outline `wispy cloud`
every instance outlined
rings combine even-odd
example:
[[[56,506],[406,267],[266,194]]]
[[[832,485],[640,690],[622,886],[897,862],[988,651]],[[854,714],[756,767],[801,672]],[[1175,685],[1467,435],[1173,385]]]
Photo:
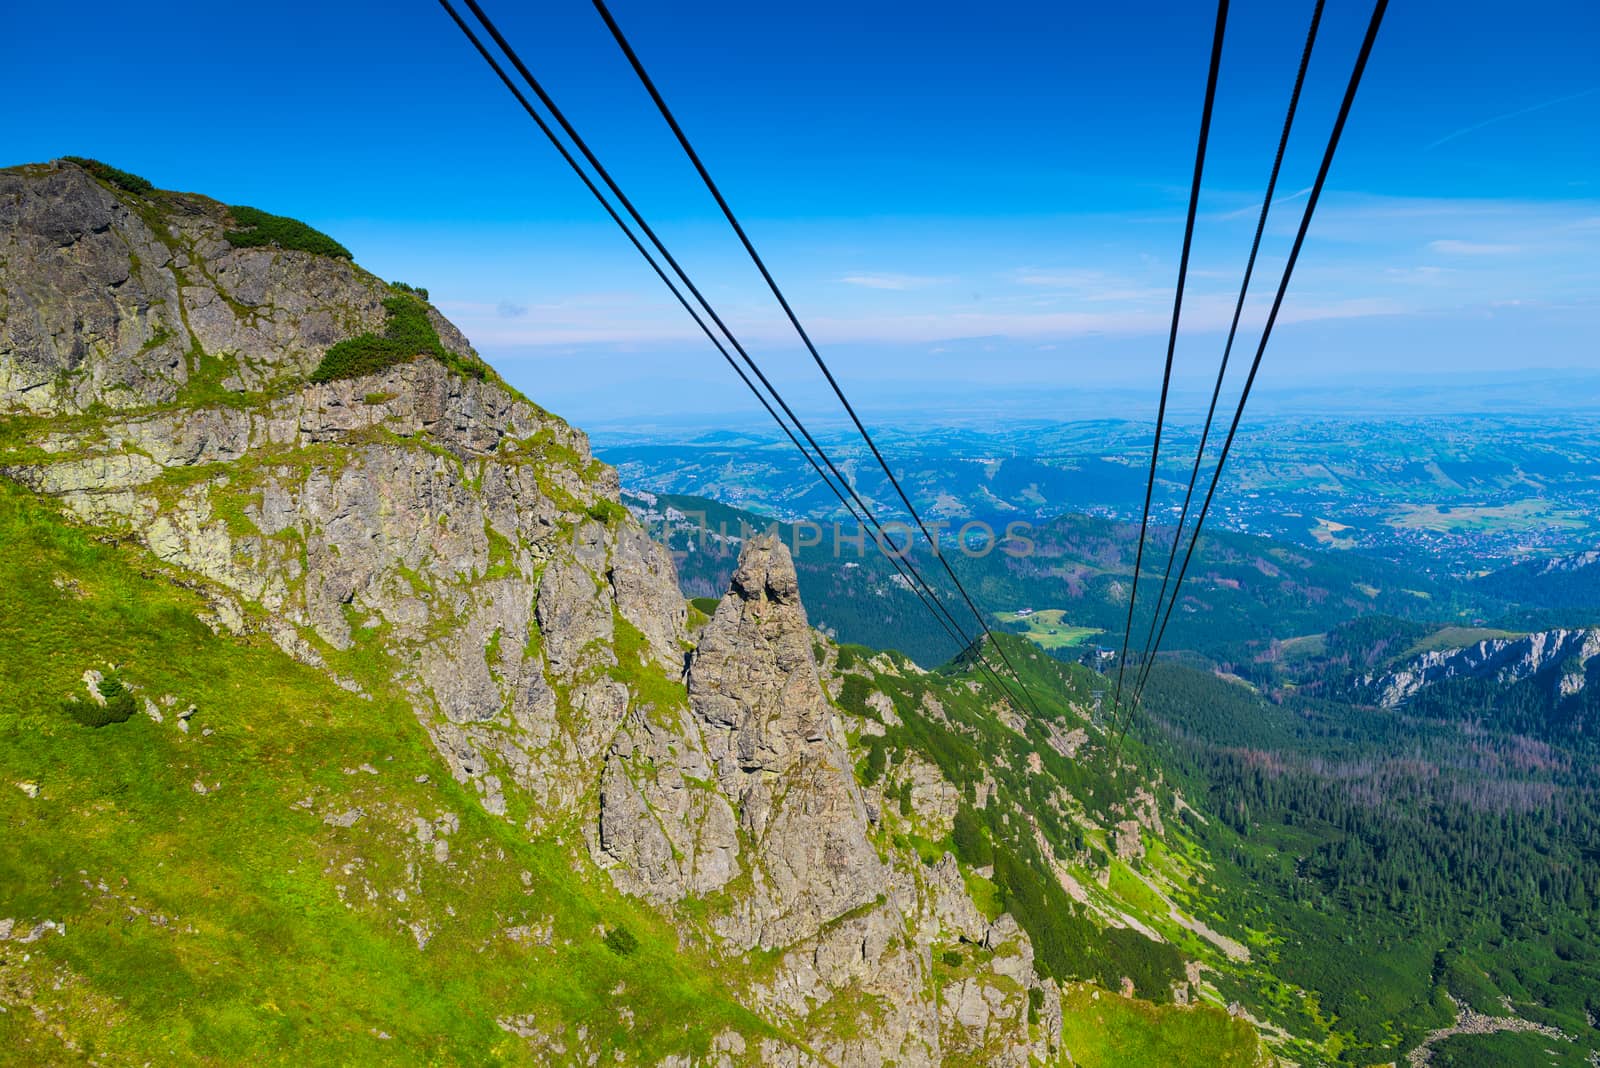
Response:
[[[1015,281],[1022,285],[1052,288],[1075,289],[1103,285],[1109,277],[1106,273],[1096,270],[1078,269],[1044,270],[1032,268],[1021,268],[1016,272]]]
[[[1471,256],[1491,256],[1515,254],[1524,251],[1521,245],[1474,242],[1444,239],[1430,242],[1427,247],[1432,251],[1448,255]]]
[[[906,291],[930,288],[951,283],[953,279],[946,277],[922,276],[893,273],[861,273],[844,276],[838,280],[843,283],[871,289],[901,291]]]
[[[1125,277],[1093,269],[1052,269],[1022,268],[1013,273],[1012,280],[1018,285],[1030,288],[1059,291],[1081,302],[1094,303],[1137,303],[1162,296],[1169,291],[1160,287],[1143,284]]]
[[[1259,205],[1251,205],[1221,214],[1217,218],[1224,220],[1229,220],[1246,217],[1256,217],[1259,213]],[[1275,198],[1270,205],[1274,208],[1302,199],[1309,195],[1312,188],[1308,186],[1294,192]]]
[[[1452,132],[1426,145],[1422,151],[1430,151],[1444,144],[1497,123],[1530,114],[1544,109],[1580,99],[1600,92],[1600,85],[1576,93],[1540,102],[1514,111],[1491,117]]]
[[[975,337],[1014,339],[1031,347],[1091,337],[1161,336],[1170,324],[1173,272],[1168,249],[1103,221],[1088,233],[1006,233],[992,250],[976,239],[920,243],[890,262],[926,264],[927,273],[860,271],[839,275],[836,261],[795,286],[807,327],[819,342],[940,346]],[[1312,244],[1297,269],[1281,319],[1283,323],[1420,315],[1477,313],[1496,300],[1575,301],[1594,291],[1600,200],[1541,201],[1386,197],[1332,193],[1316,218]],[[690,319],[652,284],[633,289],[564,292],[558,279],[536,301],[514,292],[505,302],[455,303],[444,310],[482,347],[607,345],[640,353],[705,343]],[[1209,257],[1193,263],[1183,309],[1184,332],[1224,332],[1231,320],[1250,222],[1240,219],[1225,232],[1240,240],[1208,244]],[[778,360],[792,355],[793,333],[770,303],[714,276],[705,287],[743,343],[771,348]],[[1245,324],[1259,324],[1277,269],[1258,276],[1258,296],[1247,305]]]

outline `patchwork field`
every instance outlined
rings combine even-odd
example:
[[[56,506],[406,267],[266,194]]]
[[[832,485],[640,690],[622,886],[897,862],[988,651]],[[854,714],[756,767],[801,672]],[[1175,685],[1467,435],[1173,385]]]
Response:
[[[1103,629],[1074,625],[1065,621],[1065,609],[1046,609],[1027,613],[1022,611],[996,613],[997,618],[1003,623],[1021,625],[1024,629],[1020,632],[1022,636],[1046,650],[1052,650],[1082,645],[1096,635],[1104,633]]]
[[[1570,530],[1583,529],[1586,524],[1582,518],[1543,498],[1529,498],[1500,505],[1473,506],[1469,505],[1401,504],[1396,506],[1395,513],[1386,521],[1391,527],[1449,533],[1491,532],[1553,526]]]

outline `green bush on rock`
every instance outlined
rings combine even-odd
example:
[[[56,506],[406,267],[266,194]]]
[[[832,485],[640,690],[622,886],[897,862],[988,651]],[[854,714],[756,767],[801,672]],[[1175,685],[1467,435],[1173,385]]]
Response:
[[[126,722],[137,711],[133,693],[116,676],[108,676],[100,680],[95,690],[103,699],[103,703],[70,699],[63,702],[63,709],[78,722],[89,727],[98,728],[114,723]]]
[[[629,956],[638,948],[638,940],[626,926],[618,926],[608,930],[604,939],[606,946],[620,956]]]
[[[395,296],[383,300],[389,319],[383,334],[366,333],[337,343],[330,348],[310,377],[312,382],[320,383],[372,374],[422,355],[430,356],[463,374],[482,380],[487,374],[481,361],[459,356],[445,349],[427,315],[426,306],[411,297]]]
[[[252,207],[230,205],[229,212],[242,229],[225,232],[224,236],[229,243],[237,248],[273,246],[284,249],[304,251],[349,260],[353,258],[350,251],[330,236],[296,219],[271,214]]]
[[[145,178],[111,166],[95,159],[76,156],[64,156],[64,160],[77,164],[96,178],[129,192],[146,196],[154,191],[154,185]]]

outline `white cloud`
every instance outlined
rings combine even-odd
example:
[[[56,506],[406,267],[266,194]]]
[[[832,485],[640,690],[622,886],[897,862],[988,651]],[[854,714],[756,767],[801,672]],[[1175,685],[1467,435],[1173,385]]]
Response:
[[[870,272],[812,274],[811,284],[795,283],[795,294],[808,330],[821,342],[944,345],[964,338],[1011,338],[1032,346],[1098,335],[1163,337],[1170,321],[1174,263],[1145,251],[1153,239],[1098,230],[1075,241],[1030,233],[954,237],[949,248],[917,246],[918,263],[961,265],[947,275]],[[1497,300],[1576,301],[1592,293],[1600,218],[1600,200],[1539,201],[1384,197],[1334,193],[1320,209],[1281,316],[1282,323],[1420,314],[1463,314]],[[613,290],[604,279],[591,291],[537,292],[542,299],[452,303],[444,309],[481,346],[578,346],[604,344],[641,352],[655,345],[705,342],[692,321],[655,285]],[[1185,333],[1228,329],[1251,225],[1240,219],[1192,265],[1182,318]],[[703,287],[744,344],[783,355],[796,346],[793,332],[762,292],[712,275]],[[1246,329],[1261,322],[1286,242],[1275,238],[1265,247],[1245,314]],[[869,291],[851,297],[846,285]]]
[[[878,290],[904,291],[929,288],[950,283],[955,280],[948,277],[921,276],[892,273],[862,273],[844,276],[838,280],[843,283]]]
[[[1430,151],[1446,143],[1494,124],[1511,119],[1521,117],[1551,107],[1574,101],[1600,92],[1600,87],[1591,87],[1579,92],[1538,102],[1516,110],[1490,117],[1442,136],[1424,147],[1423,151]]]
[[[1260,211],[1259,204],[1253,204],[1221,214],[1215,217],[1222,220],[1228,220],[1244,218],[1258,218]],[[1299,200],[1309,195],[1312,188],[1308,186],[1289,194],[1277,197],[1272,202],[1271,208],[1276,208]]]
[[[1142,285],[1133,280],[1107,272],[1090,269],[1053,269],[1022,268],[1014,272],[1012,280],[1019,285],[1032,288],[1059,291],[1081,301],[1096,303],[1137,303],[1163,297],[1170,299],[1170,290],[1157,286]]]
[[[1486,256],[1514,254],[1523,251],[1520,245],[1473,242],[1444,239],[1432,241],[1427,246],[1430,251],[1449,255]]]

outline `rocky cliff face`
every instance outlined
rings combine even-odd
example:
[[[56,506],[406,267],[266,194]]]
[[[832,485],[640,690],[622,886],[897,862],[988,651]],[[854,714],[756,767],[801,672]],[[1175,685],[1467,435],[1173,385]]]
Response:
[[[1489,639],[1464,648],[1425,651],[1393,671],[1362,677],[1361,684],[1371,690],[1383,707],[1396,708],[1426,686],[1449,679],[1467,678],[1491,680],[1505,686],[1536,677],[1549,677],[1558,697],[1568,697],[1581,691],[1586,684],[1590,664],[1600,653],[1600,629],[1541,631],[1518,638]]]
[[[615,473],[592,458],[583,435],[492,378],[476,380],[425,356],[361,377],[314,385],[307,377],[333,342],[382,327],[389,286],[347,261],[274,247],[236,248],[226,240],[229,209],[199,196],[129,194],[63,162],[0,172],[0,407],[8,416],[0,473],[62,503],[84,522],[138,542],[209,599],[213,629],[267,634],[282,650],[360,690],[341,665],[383,662],[454,774],[487,810],[533,835],[576,826],[583,844],[573,863],[598,865],[621,888],[667,909],[688,938],[742,962],[739,995],[758,1014],[802,1038],[802,1046],[730,1038],[722,1054],[794,1064],[1024,1063],[1050,1057],[1059,1034],[1058,991],[1035,973],[1029,938],[1007,915],[990,922],[973,906],[952,859],[930,867],[873,833],[873,816],[852,772],[843,725],[824,687],[787,550],[772,541],[752,540],[715,615],[691,636],[670,557],[619,506]],[[937,972],[933,953],[956,942],[973,946],[968,967]],[[429,316],[449,352],[472,358],[467,342],[430,308]],[[951,793],[932,771],[926,791]]]

